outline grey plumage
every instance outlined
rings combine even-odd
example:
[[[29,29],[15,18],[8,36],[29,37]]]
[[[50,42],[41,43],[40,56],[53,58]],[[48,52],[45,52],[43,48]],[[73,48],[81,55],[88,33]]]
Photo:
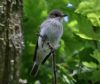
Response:
[[[57,49],[59,47],[59,43],[61,38],[63,34],[63,30],[62,19],[63,21],[62,17],[64,16],[62,12],[58,10],[54,10],[50,12],[48,18],[41,24],[40,29],[40,35],[45,36],[46,34],[47,38],[46,41],[45,41],[43,46],[42,47],[43,41],[44,40],[40,37],[39,36],[38,40],[35,52],[34,59],[34,63],[31,73],[32,75],[36,76],[39,68],[39,64],[40,65],[42,61],[45,57],[46,56],[49,54],[50,50],[50,49],[47,44],[46,42],[48,42],[52,45],[54,49]]]

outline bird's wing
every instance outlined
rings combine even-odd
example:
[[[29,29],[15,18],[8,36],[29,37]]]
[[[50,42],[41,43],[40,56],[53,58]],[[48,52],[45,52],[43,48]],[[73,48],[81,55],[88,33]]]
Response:
[[[45,41],[46,39],[45,37],[46,37],[47,34],[48,33],[48,28],[51,25],[51,20],[46,20],[41,24],[41,26],[40,26],[40,33],[39,34],[41,35],[38,37],[38,39],[37,39],[36,47],[35,46],[34,57],[33,57],[33,61],[35,62],[37,58],[38,59],[38,56],[37,56],[39,53],[38,52],[39,49],[38,48],[40,48],[41,45],[43,47],[44,42],[43,41]],[[40,54],[42,54],[43,51],[42,50]],[[41,37],[41,36],[43,36]],[[39,37],[40,37],[40,38]],[[47,37],[48,38],[48,37]],[[42,39],[41,39],[42,38]]]
[[[38,40],[37,40],[34,53],[33,61],[35,62],[37,56],[38,44]]]

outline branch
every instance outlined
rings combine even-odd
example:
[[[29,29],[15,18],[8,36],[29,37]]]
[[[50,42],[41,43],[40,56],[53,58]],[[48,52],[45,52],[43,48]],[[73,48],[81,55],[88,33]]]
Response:
[[[54,84],[56,84],[57,80],[56,82],[56,65],[55,54],[55,50],[49,41],[48,43],[47,41],[47,44],[50,50],[51,50],[49,54],[42,60],[42,64],[44,64],[47,59],[48,59],[51,54],[52,56],[52,64],[53,70],[53,74],[54,78],[53,76],[54,80]],[[43,38],[44,40],[44,36],[43,36],[39,34],[36,35],[39,35],[42,39],[44,42]],[[45,41],[47,38],[48,37],[45,37]]]
[[[53,70],[54,80],[54,84],[57,84],[56,75],[56,64],[55,53],[53,51],[52,56],[52,60]]]

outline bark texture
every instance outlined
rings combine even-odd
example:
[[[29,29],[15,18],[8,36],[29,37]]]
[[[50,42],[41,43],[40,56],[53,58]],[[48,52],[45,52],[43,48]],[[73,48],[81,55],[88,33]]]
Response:
[[[22,0],[3,0],[1,1],[0,2],[0,84],[20,84],[18,83],[19,77],[19,66],[18,66],[20,61],[19,59],[21,54],[22,54],[23,45],[23,41],[22,26],[22,14],[23,16],[22,10],[23,6],[22,8]]]

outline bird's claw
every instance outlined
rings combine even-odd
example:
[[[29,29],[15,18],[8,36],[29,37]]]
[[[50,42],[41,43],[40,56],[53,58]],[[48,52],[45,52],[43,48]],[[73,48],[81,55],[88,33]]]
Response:
[[[51,53],[55,54],[55,49],[54,49],[52,44],[49,43],[51,42],[47,42],[47,44],[49,47],[51,51]]]

